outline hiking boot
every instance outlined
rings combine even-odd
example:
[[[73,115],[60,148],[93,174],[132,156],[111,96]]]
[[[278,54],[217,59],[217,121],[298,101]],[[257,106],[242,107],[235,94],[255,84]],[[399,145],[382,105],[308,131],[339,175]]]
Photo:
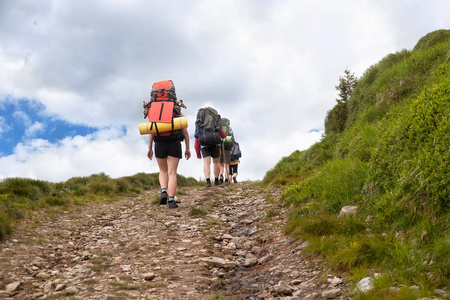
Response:
[[[206,181],[206,187],[211,187],[211,182],[208,178]]]
[[[173,209],[178,207],[177,203],[173,200],[174,201],[169,201],[168,204],[169,209]]]
[[[220,178],[219,179],[220,183],[223,183],[224,182],[224,178],[222,174],[220,174]]]
[[[161,191],[160,202],[159,201],[160,205],[165,205],[167,204],[168,194],[166,190],[163,190]]]
[[[219,186],[221,183],[219,180],[215,180],[215,186]]]
[[[237,183],[237,181],[236,177],[233,176],[233,182],[236,183]]]

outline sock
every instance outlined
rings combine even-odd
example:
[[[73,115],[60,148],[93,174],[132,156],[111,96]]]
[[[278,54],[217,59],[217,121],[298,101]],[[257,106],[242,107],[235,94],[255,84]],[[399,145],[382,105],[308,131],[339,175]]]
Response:
[[[217,178],[215,178],[216,183],[218,181],[220,180]]]
[[[175,197],[170,197],[169,195],[169,200],[167,201],[171,202],[175,201],[174,198]]]
[[[168,189],[164,188],[160,191],[162,192],[166,192],[167,194],[167,190]]]
[[[206,178],[206,181],[209,182],[210,182],[210,178]]]

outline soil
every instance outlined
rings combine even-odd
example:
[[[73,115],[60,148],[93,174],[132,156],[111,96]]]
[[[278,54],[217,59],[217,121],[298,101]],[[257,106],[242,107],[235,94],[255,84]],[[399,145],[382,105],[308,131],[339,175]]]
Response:
[[[277,200],[281,191],[274,189],[266,190],[254,183],[246,182],[215,187],[179,188],[177,199],[179,207],[174,210],[159,204],[159,190],[150,190],[136,197],[124,197],[105,201],[101,204],[81,205],[74,209],[57,211],[53,213],[35,213],[21,223],[10,238],[0,243],[0,299],[334,299],[349,299],[345,296],[348,286],[337,274],[330,274],[323,266],[323,261],[305,255],[303,251],[308,242],[285,235],[286,211]]]

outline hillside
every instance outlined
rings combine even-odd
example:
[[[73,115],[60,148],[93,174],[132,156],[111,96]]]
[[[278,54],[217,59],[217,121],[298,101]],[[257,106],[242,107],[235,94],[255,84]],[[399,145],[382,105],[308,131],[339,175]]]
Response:
[[[364,299],[411,299],[433,295],[435,290],[450,286],[450,241],[448,235],[450,220],[449,206],[450,182],[450,30],[439,30],[430,33],[420,39],[414,49],[390,54],[366,70],[362,77],[358,79],[348,101],[339,101],[328,113],[325,122],[325,135],[321,141],[304,151],[296,151],[283,159],[267,173],[263,181],[266,185],[283,187],[282,201],[291,211],[286,231],[296,236],[305,237],[312,243],[308,250],[311,255],[323,255],[332,269],[346,272],[356,282],[366,276],[374,277],[376,289],[355,298]],[[339,217],[340,209],[345,206],[353,206],[357,213]]]

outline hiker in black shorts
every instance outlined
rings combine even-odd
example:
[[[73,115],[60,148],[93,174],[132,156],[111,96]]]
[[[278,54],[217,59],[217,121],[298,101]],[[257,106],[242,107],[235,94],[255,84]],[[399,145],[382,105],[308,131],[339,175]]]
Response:
[[[203,164],[203,169],[205,177],[207,181],[207,186],[211,186],[210,175],[211,158],[212,158],[213,166],[213,171],[215,179],[215,185],[219,185],[218,179],[220,168],[219,162],[220,160],[220,145],[216,145],[212,146],[202,146],[200,152],[201,150],[201,155],[203,158],[204,166]]]
[[[177,169],[179,161],[182,157],[182,148],[180,139],[170,140],[161,140],[156,136],[149,134],[149,148],[147,156],[151,161],[154,153],[160,170],[159,175],[159,180],[161,188],[162,188],[160,204],[165,205],[168,197],[168,204],[169,208],[174,208],[178,207],[175,201],[175,197],[177,185]],[[184,154],[187,161],[191,156],[189,142],[189,135],[186,127],[181,130],[185,143],[185,152]],[[155,141],[155,150],[153,154],[152,145],[153,141]],[[167,190],[164,188],[167,187]]]
[[[195,147],[197,158],[201,159],[203,156],[203,170],[206,181],[206,186],[211,187],[211,174],[210,168],[212,159],[215,185],[220,185],[219,177],[220,169],[221,139],[226,137],[226,133],[221,128],[221,121],[220,116],[215,109],[209,107],[199,109],[197,116],[195,134],[194,133],[195,141]]]

